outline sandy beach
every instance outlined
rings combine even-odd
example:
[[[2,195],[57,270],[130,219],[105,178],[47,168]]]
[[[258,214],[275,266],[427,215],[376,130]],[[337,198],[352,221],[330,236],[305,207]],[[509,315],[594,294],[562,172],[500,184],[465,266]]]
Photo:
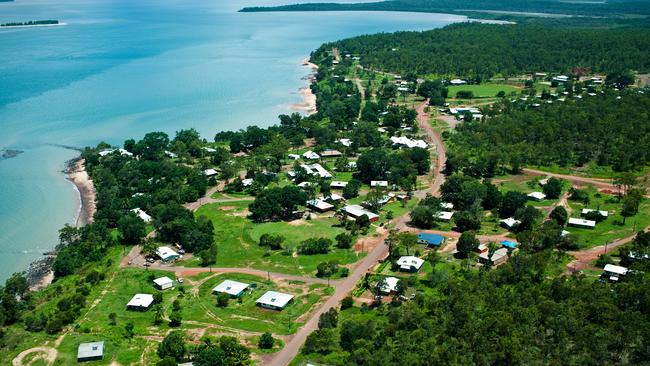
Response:
[[[318,66],[312,63],[307,59],[304,59],[302,65],[310,68],[312,72],[306,79],[308,80],[308,85],[305,87],[299,89],[299,93],[303,100],[303,103],[298,103],[291,105],[291,109],[306,112],[309,116],[317,112],[316,103],[316,97],[313,93],[310,87],[315,78],[315,73],[318,68]]]
[[[76,221],[76,226],[82,226],[93,221],[93,217],[96,210],[95,202],[96,196],[94,185],[85,169],[84,160],[80,158],[70,162],[67,172],[67,179],[72,182],[78,191],[80,196],[80,209]]]

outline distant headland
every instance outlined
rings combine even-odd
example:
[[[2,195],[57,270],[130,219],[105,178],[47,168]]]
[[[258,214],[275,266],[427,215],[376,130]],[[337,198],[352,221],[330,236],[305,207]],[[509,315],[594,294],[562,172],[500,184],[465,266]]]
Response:
[[[43,26],[60,25],[64,23],[61,23],[57,20],[30,20],[32,21],[20,22],[13,22],[0,24],[0,27],[22,27],[39,26]]]

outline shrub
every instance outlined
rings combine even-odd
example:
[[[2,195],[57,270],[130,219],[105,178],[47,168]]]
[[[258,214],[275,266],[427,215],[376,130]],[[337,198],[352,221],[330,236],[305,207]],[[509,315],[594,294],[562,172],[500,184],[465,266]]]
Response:
[[[354,301],[352,297],[353,296],[346,296],[341,302],[341,307],[340,305],[341,310],[344,310],[350,308],[354,305]]]
[[[311,238],[304,241],[299,244],[298,249],[298,253],[307,255],[318,254],[327,254],[332,243],[331,239],[320,237],[322,238]]]
[[[217,306],[220,307],[224,308],[227,307],[229,302],[230,298],[228,294],[222,292],[217,295]]]
[[[258,347],[262,349],[270,349],[274,347],[275,341],[271,333],[267,332],[264,332],[260,337],[258,343]]]

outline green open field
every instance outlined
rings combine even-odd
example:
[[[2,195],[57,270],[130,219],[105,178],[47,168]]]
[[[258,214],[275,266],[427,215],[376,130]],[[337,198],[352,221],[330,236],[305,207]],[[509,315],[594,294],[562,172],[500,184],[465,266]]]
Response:
[[[646,200],[640,205],[639,212],[634,216],[627,218],[623,225],[623,218],[620,214],[622,204],[618,202],[616,197],[596,192],[594,188],[588,189],[590,197],[590,203],[584,206],[581,202],[569,201],[572,212],[569,217],[580,217],[580,209],[585,208],[604,210],[609,212],[609,217],[596,225],[595,229],[587,229],[568,227],[565,229],[575,236],[582,249],[604,244],[609,243],[615,240],[635,235],[635,233],[644,228],[650,226],[650,203]]]
[[[519,93],[520,89],[508,84],[502,84],[487,83],[483,84],[473,85],[468,85],[448,86],[448,94],[450,98],[455,98],[457,92],[462,91],[471,91],[474,93],[474,97],[482,98],[486,98],[495,97],[499,91],[504,91],[507,95],[513,92]]]
[[[326,293],[326,285],[316,284],[308,285],[295,282],[289,283],[275,283],[269,282],[264,278],[243,274],[221,274],[215,275],[201,284],[196,295],[187,298],[183,312],[184,316],[197,322],[208,324],[214,324],[228,328],[233,328],[251,332],[270,332],[278,334],[289,334],[295,332],[303,323],[300,316],[309,311]],[[212,289],[226,279],[257,285],[256,289],[243,295],[241,304],[237,299],[231,299],[227,307],[221,308],[216,305],[216,295],[212,293]],[[270,310],[259,308],[255,302],[261,295],[270,290],[293,294],[295,297],[289,305],[281,311]]]
[[[283,222],[253,223],[247,217],[247,208],[250,201],[235,201],[226,203],[216,203],[203,206],[197,211],[196,215],[205,215],[213,221],[215,228],[215,241],[218,247],[217,267],[248,267],[290,274],[309,275],[314,275],[316,271],[316,266],[323,261],[336,260],[341,264],[352,263],[360,259],[352,249],[338,249],[333,246],[328,254],[308,255],[297,255],[286,250],[269,251],[258,245],[260,236],[265,233],[276,234],[281,234],[285,237],[284,248],[294,248],[303,240],[314,237],[326,237],[334,240],[335,236],[345,231],[338,224],[338,220],[332,217],[332,213],[325,215],[314,215],[312,220],[302,220],[291,223]],[[194,259],[180,263],[187,266],[199,266],[198,260]]]

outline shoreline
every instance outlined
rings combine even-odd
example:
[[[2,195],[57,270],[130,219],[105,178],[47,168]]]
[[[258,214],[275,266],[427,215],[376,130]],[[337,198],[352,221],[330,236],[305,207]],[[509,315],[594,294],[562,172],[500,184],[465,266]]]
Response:
[[[308,85],[299,89],[299,94],[304,101],[301,103],[296,103],[291,105],[290,108],[295,111],[300,111],[304,112],[308,115],[312,115],[317,113],[316,101],[316,97],[310,88],[311,84],[315,79],[315,74],[318,66],[310,62],[308,58],[302,61],[302,65],[310,68],[311,72],[306,78],[308,81]]]
[[[80,227],[92,222],[96,209],[96,192],[93,183],[85,169],[85,160],[82,158],[77,158],[69,161],[65,172],[67,175],[66,179],[72,183],[79,195],[79,207],[77,215],[75,219],[75,226]]]

